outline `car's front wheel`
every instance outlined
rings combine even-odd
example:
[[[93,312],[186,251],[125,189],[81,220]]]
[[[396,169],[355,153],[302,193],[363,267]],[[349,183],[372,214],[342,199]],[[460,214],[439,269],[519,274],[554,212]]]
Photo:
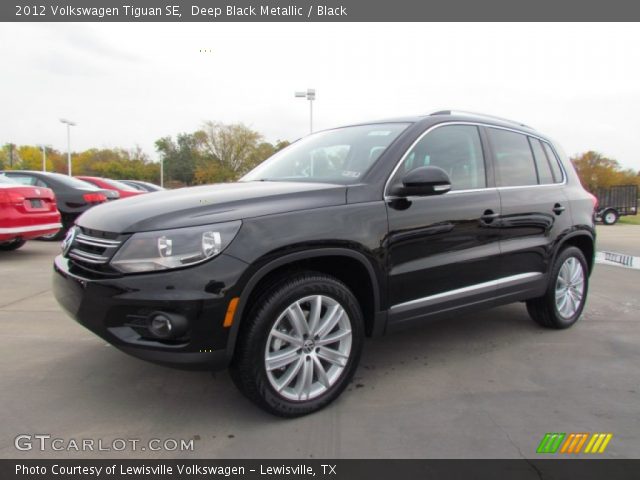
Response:
[[[550,274],[550,280],[545,294],[541,297],[527,301],[527,308],[530,315],[540,325],[550,328],[563,329],[572,326],[579,318],[586,302],[588,287],[588,266],[582,251],[575,247],[568,247],[561,251],[558,255]]]
[[[242,327],[235,356],[231,367],[232,377],[239,388],[247,397],[264,409],[278,416],[293,417],[308,414],[321,409],[340,395],[352,377],[357,367],[362,347],[364,329],[361,310],[357,300],[345,284],[330,276],[312,272],[303,272],[276,283],[263,294],[254,304]]]

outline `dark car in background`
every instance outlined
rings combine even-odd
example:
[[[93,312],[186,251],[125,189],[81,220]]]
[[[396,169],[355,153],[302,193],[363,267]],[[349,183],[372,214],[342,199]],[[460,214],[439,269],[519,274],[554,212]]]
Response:
[[[120,180],[120,182],[124,183],[132,187],[144,192],[144,191],[148,192],[163,191],[166,189],[155,184],[148,182],[136,180]]]
[[[0,251],[16,250],[24,245],[27,240],[50,234],[54,234],[62,227],[60,214],[57,208],[54,192],[48,188],[23,185],[15,182],[4,175],[0,174]]]
[[[61,217],[62,229],[40,238],[51,240],[63,239],[66,232],[80,215],[90,208],[107,201],[108,197],[117,198],[117,193],[98,188],[93,185],[69,176],[50,172],[14,170],[0,172],[14,181],[23,185],[48,188],[54,192]]]
[[[90,176],[78,176],[74,177],[92,184],[99,188],[116,191],[119,195],[120,198],[125,198],[138,195],[147,192],[142,192],[122,182],[115,180],[100,177]]]
[[[595,252],[594,199],[581,185],[575,170],[556,142],[520,123],[485,116],[445,111],[423,116],[360,124],[318,132],[293,143],[255,168],[238,182],[185,188],[122,200],[95,208],[82,215],[63,243],[63,252],[54,261],[53,291],[59,303],[80,323],[122,351],[146,360],[179,367],[230,368],[234,382],[247,397],[271,413],[289,417],[311,413],[330,403],[347,387],[357,367],[365,336],[374,336],[439,318],[513,302],[524,302],[532,319],[545,328],[566,329],[578,321],[585,305]]]

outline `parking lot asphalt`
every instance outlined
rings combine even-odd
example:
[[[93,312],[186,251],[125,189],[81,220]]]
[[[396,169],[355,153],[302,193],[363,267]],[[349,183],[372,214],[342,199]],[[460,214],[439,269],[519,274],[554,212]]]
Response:
[[[597,228],[597,249],[603,251],[610,251],[635,256],[640,256],[640,226],[636,225],[616,224],[612,226],[599,225]]]
[[[583,319],[568,331],[544,330],[528,318],[524,304],[515,304],[467,315],[367,341],[361,364],[350,387],[333,405],[313,415],[289,421],[273,417],[253,406],[235,389],[227,373],[186,372],[153,365],[121,353],[67,317],[58,307],[50,291],[51,263],[59,245],[33,241],[17,252],[0,252],[0,403],[2,410],[0,453],[1,458],[468,458],[535,458],[538,444],[546,432],[610,432],[614,436],[602,458],[638,458],[640,450],[640,271],[598,264],[591,279],[591,290]],[[13,444],[18,434],[46,434],[66,440],[101,439],[109,446],[113,439],[194,439],[193,452],[110,451],[18,451]],[[611,226],[599,238],[599,249],[640,243],[640,227]]]

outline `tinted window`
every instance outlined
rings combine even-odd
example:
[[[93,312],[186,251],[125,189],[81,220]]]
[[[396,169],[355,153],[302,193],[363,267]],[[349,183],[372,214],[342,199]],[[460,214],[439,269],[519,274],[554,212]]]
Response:
[[[96,186],[92,184],[66,175],[55,173],[49,173],[47,177],[62,185],[75,189],[95,190],[99,190]]]
[[[444,169],[449,175],[452,185],[452,190],[458,190],[482,188],[486,187],[485,166],[478,128],[474,126],[464,125],[453,125],[436,128],[426,135],[412,148],[394,179],[394,183],[399,182],[404,174],[418,167],[434,165]]]
[[[559,165],[558,160],[550,146],[546,142],[542,142],[553,173],[554,178],[556,182],[561,182],[563,179],[563,175]]]
[[[496,163],[496,181],[498,186],[513,186],[536,185],[538,181],[533,157],[529,143],[525,135],[505,130],[492,128],[488,128],[487,130],[494,151]]]
[[[550,184],[555,182],[547,157],[539,140],[529,137],[529,139],[533,153],[537,169],[540,184]]]

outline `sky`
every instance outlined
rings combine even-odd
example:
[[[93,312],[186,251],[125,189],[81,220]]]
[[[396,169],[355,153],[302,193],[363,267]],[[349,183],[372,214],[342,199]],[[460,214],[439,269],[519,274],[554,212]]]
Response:
[[[208,23],[64,23],[2,24],[0,31],[0,143],[45,144],[66,152],[66,128],[58,119],[67,118],[77,122],[71,134],[72,150],[109,147],[133,148],[138,145],[155,159],[154,141],[164,136],[195,131],[207,120],[229,123],[241,122],[262,133],[267,141],[294,140],[309,133],[309,105],[305,99],[294,98],[294,91],[315,88],[314,127],[318,129],[389,117],[423,114],[446,109],[480,112],[518,120],[557,140],[569,155],[593,149],[619,161],[626,168],[640,169],[640,28],[633,24],[332,23]]]

